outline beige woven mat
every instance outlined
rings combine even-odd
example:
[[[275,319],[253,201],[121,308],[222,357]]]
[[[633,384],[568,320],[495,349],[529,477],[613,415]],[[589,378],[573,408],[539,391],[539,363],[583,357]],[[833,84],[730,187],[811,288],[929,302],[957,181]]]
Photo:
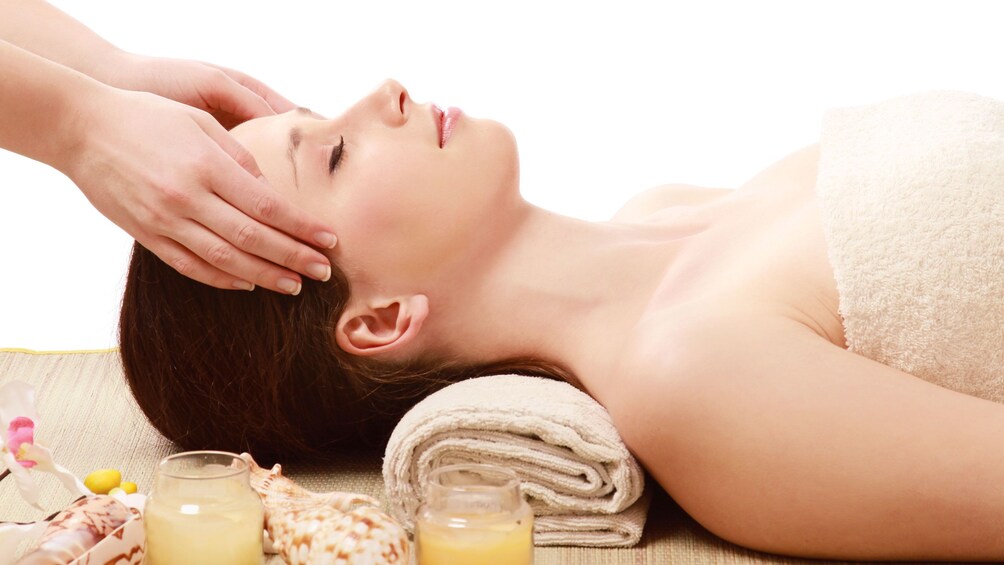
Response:
[[[135,406],[124,384],[117,352],[35,354],[13,351],[0,351],[0,384],[17,378],[35,386],[40,420],[36,428],[36,439],[53,449],[58,462],[82,477],[94,469],[112,467],[120,470],[125,480],[136,482],[142,493],[150,489],[155,462],[174,451],[174,447],[154,430]],[[723,541],[704,530],[684,513],[662,492],[655,497],[642,543],[631,549],[537,548],[534,561],[539,565],[564,565],[733,564],[764,563],[786,564],[823,562],[790,559],[749,551]],[[380,460],[356,458],[323,467],[292,464],[283,466],[285,471],[307,488],[318,491],[339,490],[363,493],[383,499]],[[39,519],[42,514],[30,508],[19,499],[12,479],[0,482],[0,519],[22,521]],[[43,476],[43,506],[53,512],[70,503],[70,498],[50,476]],[[282,563],[274,556],[268,563]]]

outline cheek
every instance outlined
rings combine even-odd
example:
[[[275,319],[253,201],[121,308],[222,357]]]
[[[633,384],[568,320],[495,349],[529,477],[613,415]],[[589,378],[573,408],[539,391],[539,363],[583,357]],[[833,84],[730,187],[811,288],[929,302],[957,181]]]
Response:
[[[443,162],[435,163],[417,151],[418,155],[402,155],[398,153],[393,160],[387,159],[376,162],[352,178],[345,208],[365,219],[365,224],[372,229],[387,232],[403,231],[413,229],[424,219],[450,214],[452,185],[460,181],[453,167],[447,167]]]
[[[413,230],[410,217],[393,187],[383,179],[368,182],[356,179],[351,186],[345,185],[342,195],[334,200],[334,225],[344,252],[354,257],[357,264],[364,268],[373,261],[386,261],[395,259],[390,252],[396,247],[401,247],[400,240]]]
[[[453,160],[415,150],[388,152],[394,159],[378,154],[358,155],[357,166],[336,190],[334,223],[344,251],[361,270],[377,272],[382,269],[419,272],[424,267],[441,263],[464,250],[487,229],[518,192],[518,167],[513,142],[507,129],[490,130],[477,141],[481,142]]]
[[[458,205],[455,199],[441,199],[432,194],[418,186],[415,181],[408,183],[390,175],[369,186],[355,185],[356,193],[338,205],[339,213],[335,225],[345,259],[359,270],[379,279],[395,276],[422,276],[425,270],[456,253],[455,246],[465,239],[461,233],[469,230],[461,218],[470,217],[466,212],[450,210]],[[397,179],[398,184],[390,184]]]

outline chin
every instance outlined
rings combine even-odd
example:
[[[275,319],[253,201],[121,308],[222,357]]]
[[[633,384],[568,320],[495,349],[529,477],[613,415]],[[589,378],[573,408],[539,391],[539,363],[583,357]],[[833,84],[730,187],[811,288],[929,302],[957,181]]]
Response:
[[[516,140],[514,134],[507,126],[499,122],[491,120],[484,120],[486,126],[500,141],[504,141],[506,146],[511,146],[515,152]]]
[[[515,173],[518,177],[518,151],[515,137],[512,131],[502,123],[490,120],[477,120],[480,131],[478,136],[480,148],[480,153],[489,158],[484,160],[499,167],[493,172],[498,175],[505,175]]]

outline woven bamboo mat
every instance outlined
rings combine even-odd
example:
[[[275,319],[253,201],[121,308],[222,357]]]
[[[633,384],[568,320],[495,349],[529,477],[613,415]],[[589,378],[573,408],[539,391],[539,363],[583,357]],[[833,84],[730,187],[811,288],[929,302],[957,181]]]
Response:
[[[54,451],[57,461],[81,477],[98,468],[112,467],[120,470],[125,480],[136,482],[143,493],[150,489],[156,462],[177,449],[150,426],[133,402],[123,380],[117,351],[40,353],[15,350],[0,350],[0,384],[16,379],[25,381],[35,386],[40,420],[36,427],[36,438]],[[625,549],[605,549],[566,547],[537,548],[534,561],[539,565],[762,564],[804,564],[825,562],[792,559],[755,552],[730,544],[709,533],[684,513],[670,498],[660,491],[654,498],[643,539],[637,547]],[[307,488],[317,491],[341,490],[367,494],[384,500],[379,458],[356,457],[323,466],[287,464],[283,471]],[[0,520],[35,521],[45,515],[30,508],[19,499],[13,480],[4,480],[0,485]],[[42,476],[43,489],[42,504],[49,512],[61,509],[71,501],[69,496],[50,476]],[[274,555],[266,563],[282,563]]]

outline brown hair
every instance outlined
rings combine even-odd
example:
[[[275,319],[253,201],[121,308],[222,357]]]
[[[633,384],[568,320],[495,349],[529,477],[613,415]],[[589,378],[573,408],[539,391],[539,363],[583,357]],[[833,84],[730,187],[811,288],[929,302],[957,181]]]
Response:
[[[381,448],[402,415],[423,397],[447,385],[467,378],[498,373],[513,373],[571,380],[570,375],[560,367],[536,359],[509,359],[476,367],[445,359],[423,358],[401,365],[349,355],[335,344],[334,328],[347,303],[350,289],[346,276],[333,264],[331,280],[324,283],[304,279],[300,296],[287,296],[264,290],[250,292],[215,289],[182,276],[136,242],[133,249],[120,318],[120,345],[125,377],[140,408],[163,435],[186,449],[214,449],[248,451],[263,460],[329,457],[346,450]]]

